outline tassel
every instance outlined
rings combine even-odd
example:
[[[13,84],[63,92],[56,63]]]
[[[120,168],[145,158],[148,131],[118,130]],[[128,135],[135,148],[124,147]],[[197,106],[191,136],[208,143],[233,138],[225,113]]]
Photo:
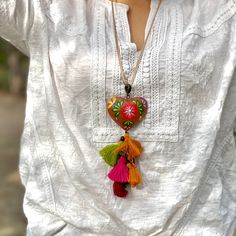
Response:
[[[114,151],[117,148],[124,142],[121,141],[116,144],[111,144],[106,146],[102,149],[99,152],[99,153],[103,158],[105,162],[109,165],[113,167],[117,164],[118,154],[118,153]]]
[[[127,197],[125,196],[129,193],[128,192],[125,188],[127,183],[114,182],[113,185],[113,189],[114,195],[121,197]]]
[[[136,165],[133,163],[128,163],[127,166],[129,169],[129,183],[130,183],[132,187],[136,187],[142,180],[142,178],[137,168],[136,169]]]
[[[114,167],[112,169],[108,174],[108,177],[112,180],[118,182],[128,182],[129,175],[129,171],[126,165],[126,158],[123,156],[121,156],[118,161],[117,165]]]
[[[114,150],[115,152],[126,151],[127,153],[127,158],[129,161],[133,159],[134,158],[139,157],[143,151],[143,147],[141,146],[140,142],[131,138],[128,134],[129,133],[125,133],[124,136],[125,139],[123,143],[118,147]]]

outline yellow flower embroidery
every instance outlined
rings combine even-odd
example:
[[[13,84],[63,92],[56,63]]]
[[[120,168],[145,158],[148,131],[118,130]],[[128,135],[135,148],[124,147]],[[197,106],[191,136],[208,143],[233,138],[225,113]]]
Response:
[[[110,106],[111,108],[112,106],[117,99],[115,98],[117,97],[114,97],[109,100],[107,106],[109,110]]]

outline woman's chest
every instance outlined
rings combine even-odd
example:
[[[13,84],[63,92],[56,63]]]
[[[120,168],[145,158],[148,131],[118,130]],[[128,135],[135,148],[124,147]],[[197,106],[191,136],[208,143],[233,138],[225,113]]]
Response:
[[[230,59],[229,52],[232,42],[233,24],[230,18],[234,13],[227,13],[227,8],[206,26],[187,24],[182,6],[173,4],[162,8],[156,18],[132,89],[131,96],[142,96],[148,101],[148,111],[144,120],[132,130],[134,136],[144,141],[161,141],[178,142],[184,133],[184,129],[193,123],[201,120],[201,112],[206,112],[213,106],[221,89],[225,68]],[[81,8],[73,13],[69,11],[66,15],[59,6],[70,9],[71,5],[67,3],[58,3],[50,6],[50,16],[54,23],[55,28],[49,31],[50,42],[49,47],[49,54],[53,69],[57,75],[56,79],[60,90],[64,90],[62,94],[66,94],[64,104],[70,104],[70,100],[77,99],[80,107],[79,112],[89,111],[88,123],[92,130],[92,137],[94,142],[114,142],[122,131],[110,118],[106,111],[106,102],[113,96],[125,96],[124,85],[120,76],[121,72],[117,56],[112,25],[111,11],[103,4],[107,0],[103,0],[93,6],[83,1]],[[123,64],[126,77],[130,80],[132,72],[138,58],[136,45],[131,42],[126,9],[122,7],[117,11],[117,27]],[[82,23],[77,25],[77,20]]]

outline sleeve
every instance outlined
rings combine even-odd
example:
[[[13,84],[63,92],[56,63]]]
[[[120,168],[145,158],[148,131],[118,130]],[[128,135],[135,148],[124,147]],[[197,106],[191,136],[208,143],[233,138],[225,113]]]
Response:
[[[0,37],[1,37],[12,44],[26,55],[29,56],[30,52],[29,51],[28,40],[30,33],[31,28],[33,24],[34,18],[34,13],[33,0],[0,0]]]

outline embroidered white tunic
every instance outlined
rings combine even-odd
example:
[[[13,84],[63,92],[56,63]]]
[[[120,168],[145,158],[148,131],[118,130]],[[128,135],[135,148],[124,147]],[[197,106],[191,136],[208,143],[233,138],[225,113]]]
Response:
[[[154,24],[137,77],[130,96],[142,96],[148,101],[149,109],[146,118],[136,127],[130,131],[130,135],[141,142],[144,148],[144,152],[138,161],[143,180],[141,185],[130,190],[126,199],[113,196],[112,183],[106,176],[110,168],[99,155],[98,151],[108,144],[117,142],[124,133],[108,116],[106,109],[106,101],[112,96],[125,96],[124,86],[119,76],[120,72],[116,54],[112,24],[111,5],[110,0],[0,0],[0,35],[18,48],[30,57],[30,63],[27,86],[27,100],[24,127],[21,139],[20,159],[19,168],[22,182],[26,189],[24,200],[24,211],[28,220],[27,235],[37,236],[62,235],[111,235],[148,236],[155,235],[166,236],[170,235],[199,236],[232,235],[236,224],[236,150],[233,132],[233,122],[236,116],[236,0],[164,0]],[[137,58],[137,49],[135,44],[131,42],[127,17],[128,5],[116,3],[118,32],[126,75],[129,75]],[[146,28],[146,34],[156,9],[157,1],[153,0]]]

